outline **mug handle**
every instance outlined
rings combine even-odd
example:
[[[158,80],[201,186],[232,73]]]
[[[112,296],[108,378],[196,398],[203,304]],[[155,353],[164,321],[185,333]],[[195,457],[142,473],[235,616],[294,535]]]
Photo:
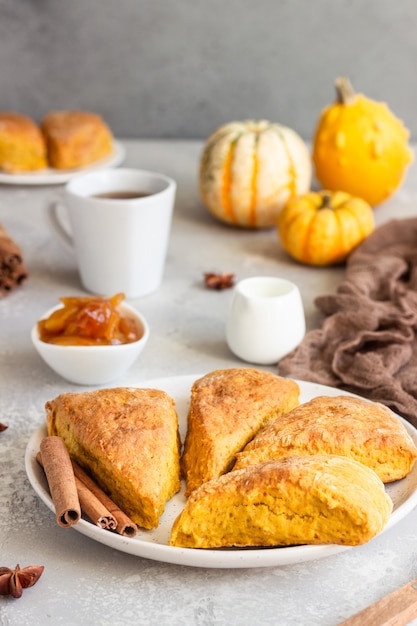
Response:
[[[63,206],[59,202],[54,202],[49,205],[47,214],[49,219],[49,223],[53,230],[60,240],[68,250],[74,253],[74,243],[72,238],[64,228],[58,216],[58,209]]]

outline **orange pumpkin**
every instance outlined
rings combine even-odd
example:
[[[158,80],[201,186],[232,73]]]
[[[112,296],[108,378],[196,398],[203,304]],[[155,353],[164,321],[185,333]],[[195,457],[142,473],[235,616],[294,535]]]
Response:
[[[312,156],[315,168],[316,177],[324,188],[336,191],[341,190],[363,199],[373,206],[377,205],[392,195],[402,182],[407,168],[413,158],[413,154],[408,145],[409,132],[402,123],[389,109],[385,103],[376,102],[360,94],[355,94],[348,79],[341,76],[336,82],[337,102],[323,110],[315,133]]]
[[[320,266],[326,266],[340,263],[345,260],[350,252],[374,230],[374,216],[371,206],[363,200],[342,192],[320,191],[322,192],[311,192],[302,196],[290,199],[278,217],[277,226],[278,234],[285,250],[295,259],[306,264]]]
[[[255,121],[231,122],[219,128],[210,136],[205,144],[201,160],[199,176],[201,196],[209,211],[218,219],[229,224],[249,228],[262,228],[274,226],[278,213],[290,197],[307,191],[310,187],[312,171],[311,157],[303,140],[292,129],[263,120]]]

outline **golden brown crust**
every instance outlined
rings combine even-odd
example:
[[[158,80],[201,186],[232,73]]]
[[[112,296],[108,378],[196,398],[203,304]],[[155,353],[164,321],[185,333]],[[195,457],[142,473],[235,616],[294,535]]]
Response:
[[[40,129],[33,120],[26,116],[15,112],[0,112],[0,169],[11,174],[15,173],[40,170],[47,167],[46,151],[46,147],[44,139]]]
[[[235,456],[260,429],[272,420],[296,407],[299,401],[299,388],[296,382],[290,379],[282,378],[272,373],[250,368],[232,368],[212,372],[197,380],[192,387],[187,431],[181,465],[187,488],[186,495],[205,482],[222,474],[229,470],[234,462]]]
[[[180,471],[179,464],[180,446],[177,416],[172,398],[163,391],[152,389],[114,388],[81,393],[65,393],[46,403],[46,418],[49,435],[58,435],[64,439],[71,457],[87,470],[97,482],[113,499],[138,525],[149,529],[157,526],[167,501],[180,489]]]
[[[385,527],[392,509],[392,502],[386,493],[383,484],[373,470],[349,458],[330,455],[316,455],[312,456],[287,457],[231,472],[204,484],[192,493],[184,509],[174,522],[169,545],[192,548],[207,548],[309,544],[327,544],[360,545],[370,540]]]
[[[410,472],[417,457],[417,449],[403,424],[392,413],[389,409],[381,404],[369,402],[363,399],[343,395],[335,397],[321,396],[299,406],[286,415],[274,421],[266,427],[238,454],[234,470],[264,461],[291,455],[305,455],[325,453],[348,456],[374,469],[383,482],[390,482],[404,477]]]
[[[54,111],[47,114],[42,121],[41,128],[46,140],[48,152],[48,159],[51,167],[58,169],[72,169],[84,166],[109,156],[113,150],[113,140],[111,131],[99,114],[82,111]]]

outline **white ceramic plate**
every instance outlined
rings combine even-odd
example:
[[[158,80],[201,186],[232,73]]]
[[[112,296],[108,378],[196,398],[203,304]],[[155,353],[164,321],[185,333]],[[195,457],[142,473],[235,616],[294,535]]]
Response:
[[[178,548],[167,545],[173,522],[184,506],[185,500],[182,489],[169,503],[157,529],[150,531],[140,530],[135,538],[126,538],[109,531],[104,530],[83,519],[73,528],[96,541],[123,552],[142,557],[159,561],[190,566],[210,568],[246,568],[287,565],[331,556],[350,548],[345,546],[333,545],[310,545],[276,548],[203,550]],[[184,441],[187,414],[191,385],[201,375],[187,375],[147,381],[141,386],[165,390],[174,398],[179,417],[181,436]],[[411,511],[417,503],[417,463],[408,476],[401,480],[387,485],[387,490],[394,503],[394,509],[386,528],[390,528]],[[41,440],[46,434],[46,427],[41,427],[31,438],[27,446],[25,458],[26,471],[30,482],[41,500],[54,512],[44,473],[36,461],[36,454],[39,450]],[[335,396],[344,393],[337,389],[311,383],[300,381],[301,402],[305,402],[319,395]],[[417,431],[407,422],[399,417],[416,443],[417,445]]]
[[[113,154],[90,165],[80,168],[68,170],[57,170],[49,168],[33,172],[10,174],[4,172],[0,172],[0,184],[15,185],[50,185],[63,184],[67,182],[76,175],[105,168],[115,167],[122,163],[125,157],[125,148],[119,141],[115,140],[113,144]]]

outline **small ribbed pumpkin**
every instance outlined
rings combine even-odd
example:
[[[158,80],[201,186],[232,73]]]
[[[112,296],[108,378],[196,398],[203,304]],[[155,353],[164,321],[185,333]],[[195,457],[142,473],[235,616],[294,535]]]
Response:
[[[199,176],[201,196],[209,211],[219,220],[232,225],[254,229],[274,226],[279,212],[290,197],[307,192],[310,188],[312,172],[311,158],[305,143],[292,129],[263,120],[259,121],[246,120],[231,122],[220,127],[209,137],[205,145],[201,159]]]
[[[280,214],[277,221],[277,231],[284,249],[295,259],[308,265],[323,266],[333,265],[343,262],[351,251],[369,235],[375,229],[373,212],[371,206],[362,199],[353,197],[344,192],[331,192],[325,190],[318,192],[311,192],[299,197],[290,199]]]
[[[400,185],[404,177],[407,167],[413,159],[413,154],[408,145],[409,132],[398,118],[393,114],[385,103],[375,101],[355,93],[347,77],[339,77],[336,81],[337,101],[322,111],[313,142],[313,159],[316,177],[324,188],[336,191],[343,191],[362,198],[374,207],[391,196]]]

